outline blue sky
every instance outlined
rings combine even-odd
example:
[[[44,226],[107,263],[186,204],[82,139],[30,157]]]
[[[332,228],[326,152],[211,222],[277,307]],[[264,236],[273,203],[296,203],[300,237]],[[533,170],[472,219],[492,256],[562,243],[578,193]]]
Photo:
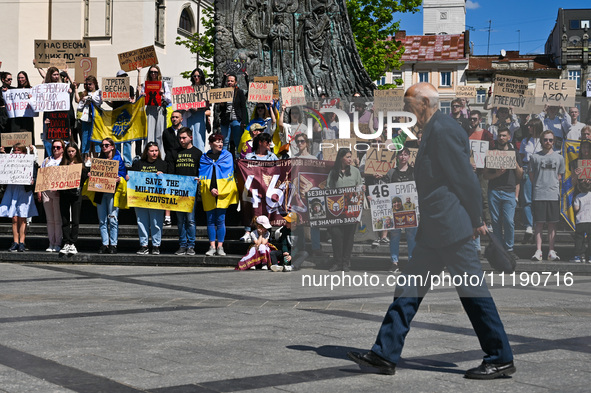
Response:
[[[566,0],[562,1],[540,0],[533,1],[527,0],[467,0],[466,25],[475,29],[470,32],[470,41],[474,42],[474,55],[487,55],[488,27],[488,21],[491,20],[491,29],[489,54],[498,54],[501,49],[510,50],[520,50],[521,54],[532,53],[543,53],[546,40],[555,24],[558,13],[558,8],[570,9],[591,8],[591,0]],[[400,29],[407,31],[407,35],[422,35],[422,11],[415,14],[399,14],[394,17],[401,20]]]

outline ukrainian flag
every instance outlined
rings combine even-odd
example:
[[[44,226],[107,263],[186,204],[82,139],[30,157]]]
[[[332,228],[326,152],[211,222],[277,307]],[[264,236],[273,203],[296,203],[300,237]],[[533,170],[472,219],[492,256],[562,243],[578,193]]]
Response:
[[[106,138],[112,138],[116,143],[143,139],[147,137],[147,123],[145,109],[144,97],[142,95],[134,104],[130,103],[122,106],[112,111],[108,111],[93,107],[93,130],[91,140],[94,142],[100,142]]]
[[[234,177],[234,164],[232,154],[226,150],[222,150],[220,157],[215,162],[205,154],[201,155],[199,174],[200,188],[204,211],[209,211],[218,208],[226,209],[232,204],[238,204],[238,192],[236,183]],[[210,191],[210,187],[214,169],[217,184],[218,196],[217,198],[212,195]]]
[[[575,175],[571,171],[571,167],[570,163],[577,160],[579,156],[580,140],[567,140],[563,142],[561,154],[563,155],[565,162],[565,174],[562,180],[561,189],[561,215],[572,229],[575,230],[575,215],[574,210],[572,207],[576,191],[572,180]]]

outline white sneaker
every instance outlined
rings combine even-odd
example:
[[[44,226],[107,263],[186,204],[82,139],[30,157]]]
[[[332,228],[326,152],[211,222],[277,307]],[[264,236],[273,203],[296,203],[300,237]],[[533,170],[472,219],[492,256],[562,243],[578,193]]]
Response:
[[[204,254],[207,256],[214,256],[216,252],[216,248],[210,246],[209,250]]]
[[[69,244],[65,244],[63,248],[59,251],[60,255],[64,254],[68,254],[70,247],[70,245]]]
[[[252,266],[248,269],[251,270],[256,270],[256,267],[254,266]]]
[[[218,247],[217,250],[217,255],[220,256],[225,256],[227,255],[224,250],[223,247]]]
[[[268,266],[266,265],[262,266],[262,269],[260,270],[268,270]]]
[[[554,250],[550,250],[548,256],[548,261],[560,261],[560,258]]]
[[[71,244],[70,243],[68,250],[68,254],[73,255],[78,253],[77,249],[76,249],[75,245]]]
[[[245,234],[239,239],[242,241],[246,243],[251,243],[252,241],[250,234],[250,232],[245,232]]]
[[[50,246],[44,251],[49,252],[54,252],[54,248],[51,246]]]
[[[542,261],[543,257],[542,252],[541,250],[537,250],[533,256],[531,257],[532,261]]]
[[[281,272],[283,270],[283,266],[277,265],[272,265],[271,268],[272,271],[275,272]]]
[[[292,271],[292,267],[291,265],[287,265],[285,266],[284,267],[284,272],[290,272]]]

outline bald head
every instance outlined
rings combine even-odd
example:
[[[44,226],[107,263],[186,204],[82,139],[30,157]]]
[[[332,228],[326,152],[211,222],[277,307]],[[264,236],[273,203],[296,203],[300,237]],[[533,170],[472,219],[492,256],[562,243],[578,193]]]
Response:
[[[438,101],[439,97],[437,89],[432,85],[426,82],[422,82],[412,86],[406,91],[404,100],[405,104],[404,110],[416,114],[418,127],[423,127],[437,110],[438,108]]]

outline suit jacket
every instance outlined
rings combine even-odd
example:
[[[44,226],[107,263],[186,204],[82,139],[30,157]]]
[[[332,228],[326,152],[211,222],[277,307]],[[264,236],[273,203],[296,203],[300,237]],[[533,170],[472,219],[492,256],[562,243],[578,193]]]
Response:
[[[232,105],[237,118],[238,122],[244,125],[244,128],[248,122],[247,102],[245,94],[240,88],[235,88],[235,91]],[[220,119],[213,124],[216,128],[220,125],[226,126],[230,124],[230,114],[226,112],[227,104],[225,103],[221,103],[216,106],[219,110],[215,119]]]
[[[165,158],[167,162],[174,162],[176,159],[176,153],[180,150],[182,150],[180,143],[177,136],[177,131],[171,127],[167,127],[163,132],[162,138],[163,148],[165,154]]]
[[[414,173],[418,193],[420,220],[416,240],[431,248],[447,246],[472,236],[473,229],[482,225],[482,199],[479,181],[470,163],[470,149],[467,134],[453,118],[437,111],[423,128],[423,136],[416,159]]]

